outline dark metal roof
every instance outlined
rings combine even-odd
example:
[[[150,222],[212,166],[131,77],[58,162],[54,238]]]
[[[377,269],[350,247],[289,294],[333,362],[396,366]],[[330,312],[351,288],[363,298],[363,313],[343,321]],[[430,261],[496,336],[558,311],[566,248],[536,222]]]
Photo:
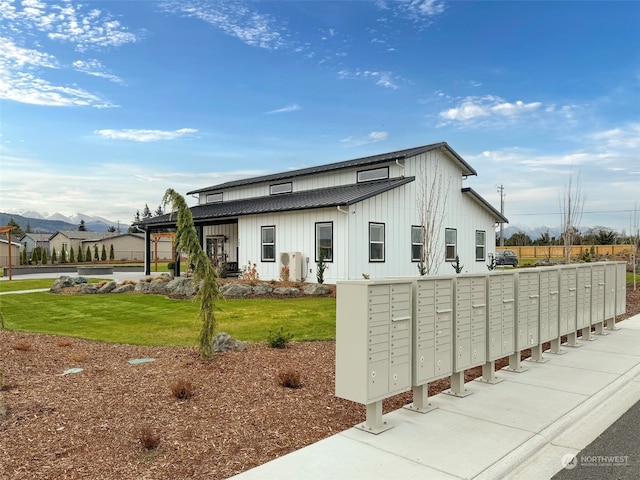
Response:
[[[414,181],[416,177],[401,177],[386,180],[366,182],[337,187],[309,190],[291,193],[216,203],[205,204],[195,206],[190,209],[195,223],[224,218],[255,214],[351,205]],[[143,226],[175,225],[176,215],[166,214],[161,216],[153,217],[139,222]]]
[[[465,176],[474,176],[478,173],[444,141],[438,143],[392,152],[334,163],[327,164],[301,169],[261,176],[242,179],[228,182],[187,192],[187,195],[208,191],[221,190],[229,188],[242,186],[259,183],[280,181],[289,179],[300,176],[328,172],[337,170],[362,166],[367,166],[395,160],[399,160],[407,158],[440,148],[446,150],[457,161]]]
[[[497,221],[497,223],[508,223],[508,219],[497,210],[493,206],[470,187],[462,188],[462,193],[470,195],[474,200],[482,206],[493,214]]]

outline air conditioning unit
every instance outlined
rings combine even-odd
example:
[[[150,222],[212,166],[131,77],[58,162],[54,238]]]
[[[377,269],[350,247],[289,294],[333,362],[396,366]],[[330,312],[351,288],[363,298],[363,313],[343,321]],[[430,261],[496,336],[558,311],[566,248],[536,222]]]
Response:
[[[303,278],[303,255],[299,252],[281,252],[280,255],[280,268],[287,266],[289,267],[289,279],[292,281],[301,281]]]

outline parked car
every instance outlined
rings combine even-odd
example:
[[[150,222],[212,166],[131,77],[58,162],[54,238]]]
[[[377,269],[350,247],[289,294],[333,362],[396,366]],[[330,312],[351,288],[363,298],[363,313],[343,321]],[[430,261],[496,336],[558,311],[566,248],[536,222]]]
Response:
[[[514,267],[518,266],[518,259],[517,255],[514,251],[510,250],[497,250],[495,257],[495,265],[510,265]]]

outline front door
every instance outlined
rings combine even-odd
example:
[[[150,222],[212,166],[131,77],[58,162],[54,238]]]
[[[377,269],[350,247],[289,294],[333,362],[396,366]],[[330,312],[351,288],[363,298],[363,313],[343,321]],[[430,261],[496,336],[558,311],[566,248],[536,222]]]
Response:
[[[212,236],[206,238],[206,252],[211,261],[213,266],[220,267],[225,260],[224,243],[224,236]]]

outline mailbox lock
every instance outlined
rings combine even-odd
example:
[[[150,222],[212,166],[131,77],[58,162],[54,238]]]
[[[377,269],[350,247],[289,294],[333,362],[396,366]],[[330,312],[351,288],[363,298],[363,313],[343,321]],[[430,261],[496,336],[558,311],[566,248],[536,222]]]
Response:
[[[397,380],[398,378],[398,377],[397,373],[394,373],[393,376],[393,380]]]
[[[372,371],[371,373],[371,377],[374,378],[376,377],[376,371]]]
[[[424,363],[424,356],[421,356],[420,359],[420,363]]]

